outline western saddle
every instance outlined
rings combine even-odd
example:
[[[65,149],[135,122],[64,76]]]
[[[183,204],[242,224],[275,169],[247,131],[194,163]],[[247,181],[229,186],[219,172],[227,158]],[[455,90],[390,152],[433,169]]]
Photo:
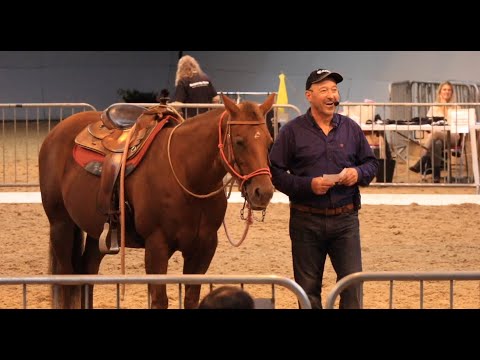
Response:
[[[125,165],[125,177],[133,171],[143,157],[156,134],[161,130],[167,121],[173,119],[178,123],[183,121],[182,117],[173,109],[165,105],[156,106],[148,109],[137,105],[120,103],[111,105],[101,113],[101,120],[90,124],[79,133],[75,140],[74,156],[77,162],[89,172],[100,177],[100,185],[96,200],[98,210],[107,217],[99,241],[100,252],[107,254],[117,254],[120,250],[119,244],[120,230],[119,216],[121,216],[119,204],[120,194],[119,181],[122,164]]]

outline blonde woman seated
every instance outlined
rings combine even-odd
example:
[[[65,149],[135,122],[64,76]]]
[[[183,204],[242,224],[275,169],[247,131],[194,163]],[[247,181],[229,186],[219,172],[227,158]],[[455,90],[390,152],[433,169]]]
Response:
[[[435,160],[434,158],[433,174],[434,182],[439,182],[440,180],[441,162],[443,157],[442,152],[444,148],[444,141],[446,138],[447,134],[442,125],[436,128],[434,127],[432,132],[427,132],[424,148],[421,155],[421,158],[412,166],[408,169],[417,173],[427,174],[432,172],[432,149],[434,150]],[[456,103],[453,85],[447,81],[440,84],[438,88],[436,102],[439,103]],[[438,117],[446,120],[448,116],[448,111],[456,108],[456,106],[438,105],[430,107],[427,113],[427,117]],[[460,139],[459,134],[454,134],[450,133],[450,142],[452,147],[455,147],[458,143]]]

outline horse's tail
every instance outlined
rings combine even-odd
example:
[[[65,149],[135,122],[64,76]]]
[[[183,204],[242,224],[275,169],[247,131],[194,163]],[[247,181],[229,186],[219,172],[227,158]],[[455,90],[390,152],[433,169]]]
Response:
[[[59,231],[51,224],[49,254],[49,273],[53,275],[72,274],[78,274],[83,273],[82,268],[83,233],[79,227],[71,223],[68,230],[63,232],[64,244],[60,249],[57,242],[59,241],[58,236],[54,237]],[[52,308],[81,308],[81,286],[65,285],[52,285],[51,292]],[[70,264],[63,264],[58,261],[60,257],[65,258],[65,254],[60,254],[59,252],[65,251],[70,252],[67,257],[72,260]],[[67,250],[69,241],[72,241],[71,252]],[[69,239],[67,234],[72,234],[73,238]],[[62,229],[65,230],[65,224],[63,224]]]

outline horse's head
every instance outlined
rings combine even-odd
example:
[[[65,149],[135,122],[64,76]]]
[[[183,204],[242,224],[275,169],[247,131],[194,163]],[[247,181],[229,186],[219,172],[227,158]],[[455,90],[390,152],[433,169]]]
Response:
[[[222,95],[225,108],[229,115],[227,122],[227,138],[224,146],[230,146],[233,153],[233,159],[229,159],[230,162],[234,162],[242,181],[242,191],[246,197],[252,209],[257,210],[265,209],[269,203],[273,195],[274,189],[271,179],[268,156],[269,149],[273,142],[265,122],[265,115],[271,108],[276,94],[272,94],[260,105],[250,102],[245,102],[237,105],[229,97]]]

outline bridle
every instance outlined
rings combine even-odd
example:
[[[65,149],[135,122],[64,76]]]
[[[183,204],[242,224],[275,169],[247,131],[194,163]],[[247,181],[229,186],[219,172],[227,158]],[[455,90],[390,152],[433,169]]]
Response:
[[[249,121],[243,120],[227,121],[227,126],[225,135],[222,139],[222,121],[227,113],[225,110],[220,117],[218,125],[218,131],[219,141],[218,146],[221,157],[227,170],[232,176],[242,181],[240,187],[241,192],[246,196],[244,189],[245,182],[256,176],[263,175],[267,175],[271,177],[271,173],[269,167],[258,169],[246,175],[242,175],[238,172],[235,169],[231,164],[232,159],[230,161],[225,154],[224,150],[226,140],[230,143],[229,149],[230,159],[233,158],[233,163],[235,164],[234,154],[231,139],[231,125],[258,125],[265,124],[265,120],[259,121]],[[184,123],[181,123],[173,128],[169,136],[167,144],[167,153],[170,166],[175,179],[181,188],[188,194],[197,198],[207,198],[217,194],[224,189],[228,183],[213,191],[207,194],[196,194],[187,189],[179,180],[174,170],[171,158],[170,150],[171,138],[176,129]]]
[[[268,175],[271,179],[271,172],[269,167],[263,168],[258,169],[246,175],[242,175],[238,172],[235,169],[231,164],[231,160],[227,159],[224,150],[224,144],[228,139],[229,145],[230,143],[229,150],[230,158],[233,158],[233,163],[236,163],[234,156],[233,148],[231,138],[231,125],[258,125],[265,124],[265,120],[261,121],[244,121],[240,120],[232,121],[227,121],[227,128],[224,139],[222,144],[221,128],[221,124],[226,112],[224,112],[220,118],[219,127],[219,142],[218,147],[223,160],[228,172],[233,176],[237,177],[237,179],[242,180],[240,187],[241,192],[244,193],[244,186],[245,182],[254,177],[260,175]]]

